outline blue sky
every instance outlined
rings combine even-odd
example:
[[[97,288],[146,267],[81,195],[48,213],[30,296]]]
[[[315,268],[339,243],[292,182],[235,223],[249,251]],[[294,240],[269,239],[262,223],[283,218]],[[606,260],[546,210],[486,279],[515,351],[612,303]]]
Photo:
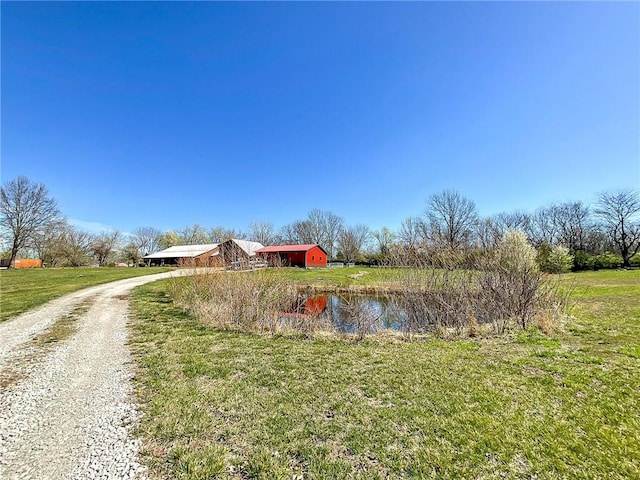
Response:
[[[251,220],[268,220],[279,226],[304,217],[311,208],[327,209],[344,217],[347,223],[396,228],[404,217],[422,213],[427,196],[452,187],[476,202],[481,215],[519,209],[532,210],[551,201],[590,200],[602,189],[640,187],[640,3],[499,3],[185,3],[1,2],[2,49],[2,182],[22,174],[47,185],[66,216],[91,229],[104,225],[126,232],[145,225],[174,230],[189,224],[245,229]]]

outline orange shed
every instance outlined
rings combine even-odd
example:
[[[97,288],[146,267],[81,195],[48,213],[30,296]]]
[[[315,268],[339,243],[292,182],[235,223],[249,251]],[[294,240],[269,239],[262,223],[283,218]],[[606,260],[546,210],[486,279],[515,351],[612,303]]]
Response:
[[[41,268],[42,266],[42,260],[40,259],[15,259],[14,264],[14,268],[18,269],[21,268]]]

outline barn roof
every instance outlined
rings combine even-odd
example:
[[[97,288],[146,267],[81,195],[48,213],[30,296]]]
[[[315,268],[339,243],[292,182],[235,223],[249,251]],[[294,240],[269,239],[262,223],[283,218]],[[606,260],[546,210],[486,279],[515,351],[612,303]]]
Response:
[[[198,245],[185,245],[173,246],[158,252],[145,256],[144,259],[163,258],[193,258],[213,250],[217,248],[219,244],[200,244]]]
[[[264,248],[263,244],[256,242],[246,240],[236,239],[230,239],[227,241],[233,242],[241,248],[247,255],[251,257],[255,255],[258,250]]]
[[[268,253],[291,252],[298,252],[303,251],[305,252],[317,247],[319,248],[326,254],[325,250],[317,244],[302,244],[298,245],[282,245],[270,246],[262,248],[255,253]]]

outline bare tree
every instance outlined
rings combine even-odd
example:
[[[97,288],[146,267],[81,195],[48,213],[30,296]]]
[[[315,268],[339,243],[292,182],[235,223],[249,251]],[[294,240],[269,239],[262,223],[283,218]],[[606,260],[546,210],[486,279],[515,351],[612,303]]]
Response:
[[[266,246],[271,245],[278,242],[279,237],[273,224],[269,222],[260,220],[260,221],[252,221],[249,227],[250,235],[249,233],[250,240],[258,242]]]
[[[329,258],[333,258],[336,244],[344,227],[344,219],[341,217],[329,211],[321,211],[322,237],[320,243],[327,251]]]
[[[44,265],[53,265],[55,262],[54,254],[56,251],[56,246],[64,234],[72,227],[62,218],[52,222],[44,227],[34,234],[31,243],[32,248],[35,250],[38,256],[42,261]]]
[[[51,254],[52,258],[51,266],[70,267],[74,267],[87,265],[91,263],[91,253],[92,237],[89,233],[78,230],[72,227],[68,227],[53,246]]]
[[[567,202],[554,207],[554,214],[552,217],[556,224],[556,229],[558,232],[558,241],[572,252],[585,249],[588,231],[591,226],[589,223],[590,215],[589,208],[581,202]]]
[[[453,253],[470,245],[474,229],[478,218],[474,202],[462,196],[458,192],[451,190],[446,190],[438,194],[431,195],[427,201],[426,217],[428,222],[430,237],[435,246],[448,249]]]
[[[507,231],[512,230],[519,230],[528,234],[531,230],[531,217],[528,213],[519,211],[513,212],[502,212],[491,216],[487,218],[479,219],[476,223],[476,235],[478,244],[481,248],[488,249],[497,246],[502,240]]]
[[[630,259],[640,250],[640,194],[632,190],[621,190],[617,191],[606,191],[599,194],[596,206],[595,213],[602,221],[606,230],[622,255],[624,267],[630,267]]]
[[[207,234],[204,228],[198,224],[194,224],[191,226],[187,226],[182,230],[177,233],[181,243],[185,245],[204,244],[208,243],[209,239]]]
[[[310,220],[298,220],[284,227],[281,231],[282,236],[290,243],[311,244],[316,243],[320,244],[321,240],[318,236],[318,231]]]
[[[385,226],[382,229],[372,232],[372,237],[376,240],[378,248],[378,252],[382,257],[386,256],[389,252],[392,245],[395,240],[396,236],[390,229]]]
[[[338,247],[339,251],[347,262],[353,262],[358,260],[371,237],[370,230],[366,225],[358,224],[359,225],[344,227],[342,229],[338,239]]]
[[[279,232],[280,237],[283,242],[289,244],[293,244],[298,243],[297,234],[296,229],[293,223],[292,224],[288,224],[282,227]]]
[[[101,234],[93,236],[92,240],[89,247],[92,254],[100,267],[104,266],[114,251],[120,237],[120,233],[117,231],[112,232],[105,232]]]
[[[324,248],[327,253],[329,259],[334,258],[336,245],[338,241],[339,236],[344,224],[343,218],[331,212],[318,209],[313,209],[309,211],[305,220],[297,220],[290,224],[283,227],[280,231],[281,240],[288,243],[313,244],[318,244]]]
[[[238,239],[247,239],[247,234],[239,230],[232,229],[228,229],[221,226],[216,226],[208,229],[207,234],[208,241],[212,243],[221,243],[225,241],[233,238]]]
[[[427,236],[426,226],[422,219],[415,217],[407,217],[401,221],[400,228],[397,235],[400,242],[406,247],[412,249],[418,249],[421,247],[426,245],[426,234]]]
[[[325,212],[319,209],[315,208],[308,212],[306,222],[305,220],[306,232],[310,241],[304,243],[314,243],[321,244],[326,243],[325,218],[324,220]],[[328,246],[322,245],[329,254]],[[329,257],[331,257],[330,253]]]
[[[20,249],[26,247],[36,233],[60,218],[60,213],[55,200],[51,197],[45,185],[32,182],[26,177],[20,175],[17,179],[9,181],[0,190],[0,206],[1,212],[0,225],[9,231],[11,247],[10,264],[11,268]]]
[[[153,227],[140,227],[133,232],[133,242],[142,257],[155,252],[161,249],[161,245],[160,240],[162,236],[161,230]]]

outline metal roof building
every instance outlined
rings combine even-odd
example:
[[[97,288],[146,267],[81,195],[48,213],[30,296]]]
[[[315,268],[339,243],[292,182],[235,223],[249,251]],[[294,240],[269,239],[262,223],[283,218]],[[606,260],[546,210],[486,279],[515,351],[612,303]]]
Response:
[[[256,253],[265,259],[271,266],[296,266],[306,268],[323,268],[327,266],[327,253],[323,248],[316,244],[303,244],[299,245],[290,245],[268,246],[256,251]]]
[[[265,247],[260,243],[246,240],[236,239],[229,239],[219,245],[220,255],[227,267],[231,267],[235,269],[245,269],[253,267],[252,263],[255,259],[257,250]]]
[[[158,252],[143,257],[148,265],[194,265],[213,265],[220,263],[219,256],[219,244],[201,244],[199,245],[183,245],[173,246]]]

